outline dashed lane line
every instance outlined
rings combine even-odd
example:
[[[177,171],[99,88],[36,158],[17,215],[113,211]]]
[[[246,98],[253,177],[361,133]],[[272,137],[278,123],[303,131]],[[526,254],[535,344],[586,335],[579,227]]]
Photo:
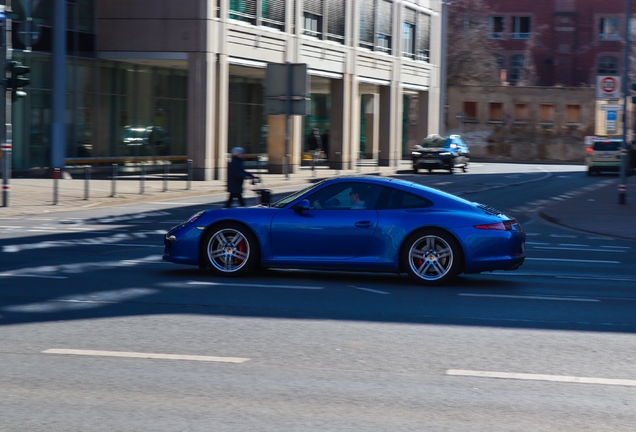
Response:
[[[296,289],[311,290],[322,290],[324,287],[314,286],[308,286],[286,285],[255,284],[241,283],[228,283],[212,282],[194,281],[190,281],[186,283],[189,285],[219,286],[221,287],[228,286],[245,287],[268,288]]]
[[[535,374],[499,372],[489,371],[463,370],[448,369],[445,374],[451,376],[475,377],[482,378],[507,379],[518,380],[543,381],[553,382],[572,383],[606,385],[636,387],[636,380],[626,379],[614,379],[576,376]]]
[[[244,363],[250,360],[249,358],[191,355],[167,354],[132,352],[106,351],[92,350],[65,349],[49,349],[41,352],[47,354],[72,355],[88,356],[109,357],[132,358],[148,359],[179,360],[210,362],[235,363],[239,364]]]
[[[492,294],[481,294],[465,293],[461,293],[457,296],[472,297],[501,298],[517,299],[528,300],[536,300],[559,301],[564,301],[587,302],[601,302],[597,299],[584,298],[576,297],[566,297],[546,296],[514,295]]]

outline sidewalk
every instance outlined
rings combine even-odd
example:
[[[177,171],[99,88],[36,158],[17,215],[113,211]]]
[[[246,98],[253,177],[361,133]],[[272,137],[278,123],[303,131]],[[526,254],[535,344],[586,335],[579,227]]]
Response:
[[[89,183],[89,200],[84,199],[86,184],[84,179],[59,179],[57,205],[54,205],[54,183],[53,179],[29,178],[14,178],[10,180],[9,207],[2,207],[2,199],[0,195],[0,217],[17,217],[27,215],[37,215],[127,205],[142,202],[170,200],[202,196],[212,202],[227,198],[226,183],[220,180],[204,181],[192,181],[188,190],[185,175],[172,175],[167,183],[167,191],[164,191],[165,184],[161,175],[148,175],[144,183],[144,193],[141,194],[141,182],[138,176],[120,176],[115,186],[115,197],[113,197],[113,182],[109,179],[91,179]],[[338,175],[394,175],[397,167],[381,167],[368,165],[355,170],[335,170],[320,166],[314,171],[307,167],[303,167],[287,179],[281,174],[260,174],[255,170],[248,170],[262,178],[262,183],[252,186],[247,179],[244,184],[244,196],[249,199],[255,196],[254,189],[258,188],[275,189],[290,189],[290,193],[318,180]],[[408,169],[406,165],[399,169]]]
[[[171,200],[198,196],[205,197],[211,202],[225,199],[227,195],[225,182],[220,180],[208,181],[193,181],[189,191],[184,176],[179,179],[172,178],[168,183],[168,190],[164,192],[164,183],[160,176],[147,176],[144,194],[140,194],[140,182],[138,177],[121,177],[116,185],[116,197],[112,197],[112,180],[90,180],[90,200],[85,200],[85,181],[81,179],[59,179],[58,205],[53,205],[53,179],[11,179],[11,189],[9,197],[9,207],[0,207],[0,218],[47,214],[133,204],[141,202]],[[613,178],[609,185],[544,207],[539,212],[540,216],[550,222],[581,231],[636,241],[636,176],[627,177],[626,205],[618,204],[618,178]],[[313,171],[304,167],[287,179],[284,175],[262,174],[263,183],[252,187],[245,181],[245,198],[254,197],[253,188],[282,189],[297,190],[312,182],[340,174],[345,175],[361,174],[368,175],[392,175],[396,173],[396,167],[365,166],[358,170],[333,170],[321,167]],[[408,170],[410,165],[403,161],[398,170]]]

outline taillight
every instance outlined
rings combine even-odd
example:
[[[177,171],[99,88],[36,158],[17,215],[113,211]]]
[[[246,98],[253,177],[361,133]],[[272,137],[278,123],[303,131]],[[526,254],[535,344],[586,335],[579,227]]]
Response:
[[[591,147],[587,147],[586,150],[587,153],[589,153],[593,152],[593,148]]]
[[[513,220],[509,220],[511,221],[500,222],[496,223],[488,224],[475,225],[475,228],[485,230],[490,230],[511,231],[512,229],[512,225],[516,222]]]

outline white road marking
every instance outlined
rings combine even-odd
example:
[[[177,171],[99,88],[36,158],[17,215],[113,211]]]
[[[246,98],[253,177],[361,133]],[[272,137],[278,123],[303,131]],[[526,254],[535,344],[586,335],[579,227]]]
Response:
[[[597,280],[609,281],[628,282],[636,282],[636,278],[611,278],[603,276],[582,276],[566,275],[562,275],[551,273],[540,273],[518,272],[506,272],[504,271],[500,272],[496,271],[490,274],[492,275],[499,276],[514,276],[529,277],[527,276],[536,277],[550,277],[566,279],[574,279]]]
[[[572,245],[572,247],[565,247],[543,246],[533,246],[532,249],[555,250],[560,250],[579,251],[602,252],[618,252],[622,253],[627,251],[623,250],[605,249],[598,249],[586,248],[576,247],[576,245]]]
[[[305,286],[283,285],[254,284],[240,283],[231,283],[209,282],[195,281],[187,282],[187,285],[198,285],[221,286],[234,286],[247,287],[270,288],[276,288],[295,289],[318,290],[322,290],[324,287],[312,286]]]
[[[551,243],[541,242],[530,242],[526,241],[526,245],[548,245]]]
[[[465,370],[458,370],[450,369],[446,371],[446,375],[455,376],[508,379],[522,380],[543,381],[570,383],[595,384],[621,386],[636,387],[636,380],[622,379],[614,379],[572,376],[535,374],[519,373],[496,372]]]
[[[590,247],[589,245],[585,244],[572,244],[566,243],[564,244],[560,243],[559,246],[574,247]]]
[[[627,250],[631,249],[631,247],[623,246],[609,246],[603,245],[599,247],[604,248],[619,249],[623,249]]]
[[[550,234],[550,237],[559,238],[577,238],[577,236],[575,235],[566,235],[554,234]]]
[[[12,226],[0,225],[0,228],[8,228],[19,229],[24,227],[21,226]]]
[[[541,296],[533,296],[511,295],[487,294],[460,293],[459,296],[474,297],[480,297],[503,298],[521,299],[528,300],[540,300],[563,301],[593,302],[601,302],[597,299],[592,299],[572,297],[563,297]]]
[[[571,262],[594,263],[616,264],[620,264],[622,262],[618,261],[598,260],[583,260],[571,259],[549,258],[526,258],[526,260],[541,261],[556,261]]]
[[[243,363],[249,361],[249,358],[192,355],[160,354],[152,353],[130,352],[105,351],[91,350],[62,349],[49,349],[41,352],[47,354],[76,355],[91,356],[114,357],[132,358],[153,359],[176,360],[184,360],[210,362],[237,363]]]
[[[356,289],[370,292],[379,294],[390,295],[390,293],[388,292],[378,290],[367,288],[361,287],[351,286],[349,287],[354,288]]]
[[[36,221],[48,221],[55,220],[52,218],[27,218],[27,220]]]

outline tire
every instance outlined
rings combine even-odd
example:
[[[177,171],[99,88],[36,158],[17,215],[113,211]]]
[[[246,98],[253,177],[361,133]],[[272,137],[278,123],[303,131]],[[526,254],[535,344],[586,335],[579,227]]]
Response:
[[[404,243],[401,252],[401,263],[411,279],[422,285],[439,285],[444,284],[456,277],[461,271],[463,267],[463,252],[457,240],[448,232],[436,229],[424,229],[409,236]]]
[[[205,233],[200,245],[200,257],[206,268],[216,274],[224,276],[242,276],[253,270],[260,262],[260,252],[257,240],[253,233],[242,225],[235,223],[223,223],[212,227]]]
[[[449,174],[453,174],[454,170],[454,163],[450,163],[452,164],[449,164],[448,168],[449,172]]]
[[[413,169],[413,173],[416,174],[417,174],[419,170],[418,167],[419,166],[414,166]]]
[[[464,173],[468,172],[469,168],[469,164],[467,163],[466,162],[462,168],[462,170]]]

